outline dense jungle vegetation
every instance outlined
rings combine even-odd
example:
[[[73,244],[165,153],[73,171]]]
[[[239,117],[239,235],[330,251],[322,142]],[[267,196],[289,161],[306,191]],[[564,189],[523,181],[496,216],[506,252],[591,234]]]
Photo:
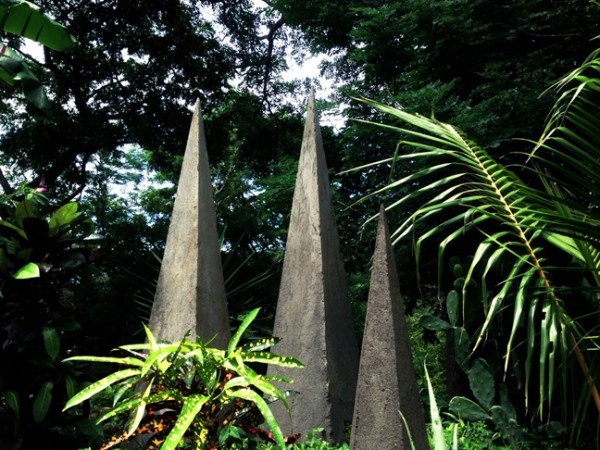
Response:
[[[35,0],[0,0],[0,97],[0,449],[83,448],[107,438],[94,420],[108,398],[63,413],[68,398],[105,374],[101,368],[62,362],[73,355],[99,355],[146,338],[141,324],[147,321],[166,237],[193,104],[201,99],[232,324],[241,329],[251,325],[242,318],[260,306],[252,330],[270,336],[302,134],[304,106],[309,87],[315,86],[323,117],[336,110],[346,119],[341,126],[322,128],[357,335],[362,334],[374,237],[374,217],[382,202],[388,211],[417,370],[427,411],[429,403],[423,369],[426,362],[450,444],[456,431],[458,448],[597,448],[600,420],[599,368],[600,258],[598,218],[600,173],[599,68],[600,5],[594,0],[409,0],[300,1],[296,0]],[[315,54],[322,55],[321,76],[335,82],[333,93],[324,96],[319,80],[283,77],[291,61]],[[27,41],[41,42],[43,53],[32,53]],[[309,448],[328,448],[313,438]]]

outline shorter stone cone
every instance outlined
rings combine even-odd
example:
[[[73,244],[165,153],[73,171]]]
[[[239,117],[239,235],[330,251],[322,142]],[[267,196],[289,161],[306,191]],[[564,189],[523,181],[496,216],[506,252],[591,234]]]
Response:
[[[173,341],[182,339],[186,332],[190,332],[189,338],[194,340],[197,334],[205,341],[216,335],[212,345],[222,349],[226,348],[230,338],[229,320],[224,285],[212,190],[203,122],[199,104],[197,101],[192,119],[164,254],[150,319],[149,328],[157,339]]]
[[[415,449],[420,450],[429,448],[419,390],[413,365],[403,305],[385,212],[382,206],[380,213],[368,301],[358,378],[351,435],[350,448],[354,450],[376,449],[381,450],[412,449],[400,412],[404,415],[410,431]]]

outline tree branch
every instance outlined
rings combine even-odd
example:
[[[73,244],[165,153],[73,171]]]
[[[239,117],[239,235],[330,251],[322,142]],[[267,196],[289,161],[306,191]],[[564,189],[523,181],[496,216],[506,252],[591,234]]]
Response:
[[[6,178],[3,172],[1,166],[0,168],[0,185],[2,188],[5,194],[10,194],[14,192],[14,190]]]
[[[278,30],[283,27],[285,22],[282,16],[280,19],[269,27],[269,33],[261,39],[267,39],[268,43],[267,52],[265,63],[265,71],[263,85],[263,102],[267,102],[267,88],[272,68],[272,61],[274,45],[275,36]]]

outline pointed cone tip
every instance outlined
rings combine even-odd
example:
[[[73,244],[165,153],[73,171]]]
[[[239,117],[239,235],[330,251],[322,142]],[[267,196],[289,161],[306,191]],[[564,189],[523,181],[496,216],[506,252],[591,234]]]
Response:
[[[201,106],[200,98],[197,98],[194,105],[194,113],[200,114],[201,113],[201,109],[200,104]]]
[[[378,227],[382,226],[383,225],[387,227],[387,217],[385,207],[383,204],[380,204],[379,216],[378,223]]]
[[[377,249],[379,245],[387,245],[386,242],[388,240],[391,246],[389,227],[388,226],[387,217],[384,206],[380,205],[379,217],[377,225],[376,238],[375,248]]]

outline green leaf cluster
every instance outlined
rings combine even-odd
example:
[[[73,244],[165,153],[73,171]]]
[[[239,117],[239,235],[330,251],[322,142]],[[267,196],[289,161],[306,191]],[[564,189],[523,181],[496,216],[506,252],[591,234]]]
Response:
[[[61,363],[61,352],[65,352],[71,346],[65,338],[81,326],[69,314],[73,308],[64,308],[62,301],[69,291],[65,281],[72,277],[69,272],[89,261],[90,248],[85,239],[92,230],[91,223],[81,212],[77,203],[69,203],[48,212],[47,198],[41,193],[24,187],[11,195],[2,196],[0,203],[2,218],[0,222],[0,326],[3,335],[2,348],[3,363],[0,367],[0,397],[8,408],[2,408],[6,418],[1,427],[3,438],[0,445],[12,445],[29,433],[43,433],[60,423],[64,425],[69,421],[67,416],[58,414],[58,405],[64,404],[64,397],[74,394],[81,374]]]
[[[69,33],[64,26],[58,23],[40,11],[39,7],[25,0],[1,0],[0,5],[0,27],[2,31],[22,36],[40,43],[51,49],[59,51],[68,50],[76,45],[76,41]],[[45,94],[42,84],[30,69],[27,60],[4,44],[0,49],[0,79],[10,85],[20,84],[27,100],[40,109],[47,110],[49,106],[49,102]]]
[[[66,267],[73,268],[85,262],[84,249],[80,246],[82,239],[90,234],[92,229],[92,223],[78,211],[78,203],[72,202],[61,206],[46,219],[33,199],[25,199],[8,209],[8,216],[0,221],[0,276],[4,278],[24,279],[37,278],[43,272],[48,272],[56,264]]]
[[[438,287],[443,285],[446,256],[451,251],[469,255],[470,261],[455,288],[463,300],[458,311],[456,299],[449,298],[449,323],[427,317],[424,324],[433,330],[454,329],[458,316],[466,324],[474,308],[476,328],[470,355],[492,341],[502,354],[504,373],[514,373],[523,387],[524,407],[545,419],[555,415],[553,401],[558,395],[561,405],[559,414],[564,422],[573,425],[571,439],[577,439],[590,408],[600,411],[596,374],[598,367],[596,322],[600,309],[597,297],[600,286],[598,281],[600,241],[598,207],[598,170],[600,131],[598,120],[599,67],[598,52],[594,52],[584,64],[566,77],[559,85],[562,94],[552,111],[547,129],[520,172],[500,162],[455,127],[437,120],[367,100],[365,103],[394,118],[400,125],[378,124],[403,136],[393,157],[360,167],[365,170],[377,165],[391,166],[403,162],[421,161],[414,171],[369,195],[373,196],[404,188],[406,194],[395,199],[385,210],[418,204],[392,234],[394,241],[413,236],[417,265],[427,243],[437,247]],[[490,397],[479,392],[480,401],[491,410]],[[574,382],[573,371],[580,376]],[[476,370],[482,376],[486,371]]]
[[[119,350],[125,352],[129,356],[113,357],[74,356],[64,361],[81,361],[119,364],[123,368],[92,384],[71,398],[65,406],[65,411],[111,388],[116,393],[113,407],[98,419],[98,424],[123,413],[128,413],[129,417],[115,443],[139,434],[154,433],[153,441],[162,443],[162,450],[174,449],[183,442],[191,441],[199,448],[207,448],[219,441],[224,430],[232,437],[231,425],[240,426],[251,410],[259,411],[270,429],[274,440],[281,449],[286,445],[280,429],[263,396],[281,401],[287,406],[286,395],[274,386],[273,382],[292,382],[286,378],[262,375],[250,367],[249,363],[262,363],[288,367],[303,367],[295,358],[280,356],[264,351],[276,343],[276,339],[263,339],[239,345],[241,337],[260,311],[256,308],[246,316],[225,351],[210,347],[199,339],[192,341],[186,339],[176,342],[157,342],[150,330],[145,327],[147,343],[120,346]]]

